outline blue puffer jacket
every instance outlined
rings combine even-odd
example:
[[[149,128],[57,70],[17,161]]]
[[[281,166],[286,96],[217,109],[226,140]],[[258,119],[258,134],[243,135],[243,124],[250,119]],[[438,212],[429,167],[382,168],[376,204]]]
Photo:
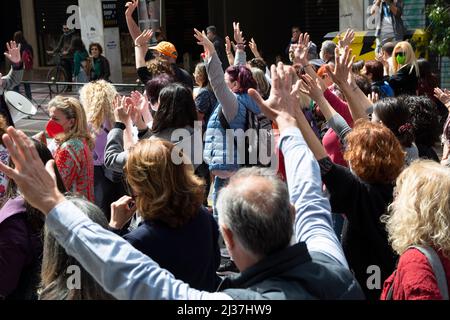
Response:
[[[240,167],[238,163],[237,147],[234,141],[234,136],[227,137],[224,128],[221,126],[219,118],[219,110],[222,108],[220,104],[214,111],[208,122],[205,136],[204,159],[209,166],[210,171],[216,170],[225,171],[237,171]],[[247,108],[256,114],[260,114],[260,110],[255,101],[247,94],[237,94],[238,106],[238,111],[236,116],[229,124],[231,129],[245,129],[246,115]]]

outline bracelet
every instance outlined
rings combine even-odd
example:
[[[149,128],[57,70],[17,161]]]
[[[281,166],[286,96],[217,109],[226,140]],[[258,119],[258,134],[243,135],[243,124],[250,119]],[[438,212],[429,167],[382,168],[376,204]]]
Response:
[[[136,44],[135,43],[134,47],[142,47],[142,45]]]
[[[228,55],[232,55],[232,52],[230,51],[225,53]]]

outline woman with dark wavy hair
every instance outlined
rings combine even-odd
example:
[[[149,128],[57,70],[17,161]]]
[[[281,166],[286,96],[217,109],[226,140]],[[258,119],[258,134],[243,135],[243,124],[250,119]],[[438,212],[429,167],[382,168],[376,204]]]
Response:
[[[410,110],[404,99],[390,98],[386,98],[375,103],[373,107],[372,121],[381,123],[392,131],[402,145],[403,149],[406,153],[405,164],[408,165],[419,158],[419,153],[417,147],[414,142],[415,142],[413,120]]]
[[[124,238],[128,241],[137,249],[153,259],[162,267],[170,271],[175,277],[188,283],[194,288],[201,290],[216,290],[218,283],[218,278],[215,273],[220,263],[220,257],[218,243],[218,225],[212,216],[202,205],[204,194],[204,181],[194,174],[193,166],[182,161],[177,164],[173,160],[173,156],[183,156],[181,151],[173,144],[165,140],[159,139],[142,140],[130,149],[124,171],[131,190],[132,197],[126,196],[112,204],[110,227],[116,230],[121,230],[132,217],[136,209],[143,221],[137,228],[125,234]]]

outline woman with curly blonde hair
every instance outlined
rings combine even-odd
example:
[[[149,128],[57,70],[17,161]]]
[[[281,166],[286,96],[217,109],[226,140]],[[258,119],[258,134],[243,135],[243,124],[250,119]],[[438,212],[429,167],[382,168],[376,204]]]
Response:
[[[89,132],[85,112],[80,103],[77,99],[70,97],[57,96],[49,102],[48,109],[51,118],[46,127],[47,134],[56,141],[56,149],[53,154],[56,164],[68,191],[81,194],[91,201],[94,201],[94,168],[92,154],[92,150],[94,146],[94,142]]]
[[[122,174],[113,172],[112,170],[106,169],[104,160],[105,148],[108,134],[114,124],[113,107],[114,101],[118,93],[112,84],[104,80],[97,81],[84,85],[80,91],[80,100],[86,112],[88,125],[91,133],[95,140],[95,148],[93,149],[94,171],[94,182],[95,204],[100,207],[108,219],[110,218],[110,207],[111,203],[117,200],[126,193],[122,180]]]
[[[143,220],[139,227],[126,234],[124,238],[136,248],[153,259],[162,267],[170,271],[175,277],[188,283],[194,288],[201,290],[215,290],[218,286],[216,271],[220,262],[220,254],[218,244],[218,225],[212,216],[202,205],[204,194],[204,181],[195,175],[193,166],[182,161],[176,161],[178,157],[183,156],[179,148],[169,141],[159,139],[141,140],[130,149],[124,170],[133,197],[124,196],[117,202],[112,204],[110,227],[121,231],[137,209]]]
[[[392,300],[442,300],[443,296],[439,289],[436,276],[425,255],[415,248],[409,248],[412,246],[431,247],[438,255],[446,276],[447,288],[450,284],[450,169],[428,160],[414,163],[401,174],[397,180],[395,201],[389,206],[389,214],[383,217],[387,227],[389,238],[393,248],[400,256],[396,272],[389,277],[385,282],[381,299],[386,299],[389,289],[393,285]]]

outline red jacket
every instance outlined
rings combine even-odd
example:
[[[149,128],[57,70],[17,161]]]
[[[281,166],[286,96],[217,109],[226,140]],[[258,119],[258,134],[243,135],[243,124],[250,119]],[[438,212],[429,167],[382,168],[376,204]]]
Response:
[[[401,255],[397,268],[396,276],[392,275],[385,281],[381,298],[381,300],[385,300],[389,289],[394,282],[394,289],[392,297],[393,300],[442,300],[442,299],[433,270],[427,259],[421,252],[416,249],[409,249]],[[447,278],[447,284],[450,289],[450,259],[443,256],[441,252],[438,252],[439,257],[443,265]]]

